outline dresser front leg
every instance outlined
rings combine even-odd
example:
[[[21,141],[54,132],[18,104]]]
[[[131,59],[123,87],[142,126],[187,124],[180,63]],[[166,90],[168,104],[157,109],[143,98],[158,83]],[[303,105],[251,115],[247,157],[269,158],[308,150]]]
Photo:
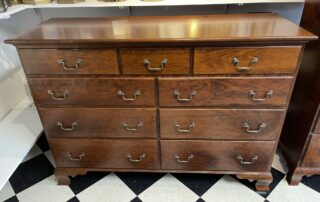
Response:
[[[270,179],[258,179],[255,184],[255,187],[257,191],[269,191],[270,189],[269,185],[272,183],[273,179],[272,178]]]
[[[248,174],[238,174],[236,175],[238,179],[245,179],[252,180],[256,180],[255,185],[256,190],[259,191],[269,191],[270,189],[269,185],[272,183],[273,179],[271,172],[267,172],[267,173]]]
[[[63,171],[58,169],[57,167],[54,173],[55,176],[58,180],[58,185],[70,185],[71,181],[69,177],[68,178],[68,173],[64,172]]]
[[[290,172],[288,173],[286,178],[289,184],[290,185],[295,186],[299,185],[300,182],[303,176],[303,175],[300,169],[297,168],[293,171],[295,172]]]

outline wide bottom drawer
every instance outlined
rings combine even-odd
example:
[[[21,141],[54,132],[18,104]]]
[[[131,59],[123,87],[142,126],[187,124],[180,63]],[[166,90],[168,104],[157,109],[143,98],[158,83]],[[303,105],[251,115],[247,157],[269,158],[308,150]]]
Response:
[[[196,170],[202,170],[204,171],[209,170],[238,171],[268,171],[270,163],[273,157],[273,150],[275,145],[275,141],[200,141],[164,140],[161,141],[162,161],[162,169]]]
[[[49,142],[58,167],[73,167],[96,168],[128,168],[151,169],[159,169],[159,162],[157,148],[157,141],[153,140],[100,140],[94,139],[90,140],[86,139],[50,139]]]

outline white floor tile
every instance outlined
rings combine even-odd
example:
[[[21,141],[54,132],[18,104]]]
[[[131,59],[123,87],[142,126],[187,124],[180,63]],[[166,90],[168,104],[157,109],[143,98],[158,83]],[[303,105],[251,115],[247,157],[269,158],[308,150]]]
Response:
[[[68,200],[74,196],[74,194],[71,189],[67,186],[58,186],[57,183],[56,179],[53,175],[49,177],[36,184],[21,192],[17,194],[18,200],[21,202],[45,202],[43,201],[50,202],[66,201]]]
[[[41,154],[42,152],[41,150],[37,145],[36,143],[31,149],[26,156],[23,161],[24,162],[31,159],[32,158],[33,158]]]
[[[188,202],[192,202],[196,201],[199,197],[192,191],[178,180],[176,178],[169,174],[167,174],[139,195],[139,197],[142,201],[147,202]]]
[[[56,164],[52,154],[51,150],[49,150],[44,153],[44,154],[53,166],[56,167]]]
[[[231,177],[232,176],[226,175],[222,178],[207,191],[201,198],[208,202],[259,202],[263,202],[264,198],[236,180]]]
[[[11,182],[7,182],[4,186],[0,191],[0,201],[3,201],[8,199],[15,195],[14,189],[13,191],[11,184],[9,183]]]
[[[132,190],[122,181],[118,178],[115,174],[111,173],[88,188],[78,194],[77,197],[80,201],[87,202],[119,202],[130,201],[134,198],[136,197],[136,196]]]
[[[284,179],[283,179],[270,194],[267,199],[272,202],[313,202],[320,201],[320,194],[314,190],[301,183],[297,186],[289,186],[286,180]]]

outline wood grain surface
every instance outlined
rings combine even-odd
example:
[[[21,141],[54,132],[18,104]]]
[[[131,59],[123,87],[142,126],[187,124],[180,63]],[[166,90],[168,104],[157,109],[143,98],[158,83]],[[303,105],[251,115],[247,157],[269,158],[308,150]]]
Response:
[[[109,49],[101,49],[103,50],[95,49],[20,49],[19,52],[21,61],[23,65],[26,74],[40,74],[44,75],[61,74],[102,74],[106,75],[111,74],[118,74],[118,67],[116,51]],[[61,64],[58,63],[59,60],[65,60],[65,66],[69,68],[75,68],[75,63],[78,59],[82,60],[79,66],[79,69],[75,70],[64,70]]]
[[[245,77],[225,78],[221,77],[217,78],[203,77],[180,77],[178,78],[169,77],[165,78],[159,78],[159,98],[160,106],[284,106],[288,99],[288,95],[292,81],[292,77]],[[256,93],[256,98],[264,98],[267,92],[271,90],[273,91],[273,95],[265,101],[254,101],[249,94],[250,89]],[[173,95],[176,89],[180,94],[180,97],[184,99],[190,99],[190,93],[193,91],[197,91],[190,102],[181,102],[177,101],[177,96]]]
[[[282,127],[281,122],[284,115],[284,110],[252,109],[160,109],[160,134],[162,139],[219,139],[228,140],[232,139],[245,140],[273,140],[279,136]],[[193,123],[195,126],[191,128],[191,133],[180,133],[174,125],[178,123],[181,129],[189,129],[189,125]],[[261,130],[261,132],[253,133],[247,132],[247,128],[243,127],[244,123],[248,123],[250,131],[255,130],[259,130],[259,126],[264,123],[266,125]]]
[[[154,169],[158,169],[160,165],[158,159],[157,142],[153,140],[108,140],[86,139],[51,139],[50,142],[51,148],[56,161],[57,167],[84,167],[107,168],[127,168]],[[79,161],[71,161],[67,154],[72,155],[72,158],[78,158],[81,153],[85,153],[83,159]],[[145,156],[141,162],[131,162],[127,157],[128,153],[132,156],[132,160],[140,159],[141,155],[145,154]]]
[[[188,74],[190,70],[190,49],[157,49],[121,49],[120,52],[122,71],[125,74],[152,74],[150,75],[159,74]],[[150,71],[144,63],[144,59],[148,59],[150,63],[150,68],[161,68],[162,61],[166,59],[167,63],[161,71]]]
[[[250,48],[244,47],[236,48],[232,47],[228,48],[196,48],[194,54],[194,73],[197,74],[266,74],[285,74],[283,73],[292,74],[295,72],[297,66],[297,62],[301,51],[301,47],[297,46],[292,46],[290,47],[258,47]],[[237,58],[239,61],[239,68],[251,68],[248,71],[240,70],[232,62],[233,58]],[[257,63],[252,66],[252,60],[257,57]]]
[[[67,106],[110,106],[114,105],[125,106],[155,106],[155,89],[154,78],[59,78],[30,78],[28,81],[33,93],[33,97],[38,105],[49,105],[56,106],[54,105]],[[55,94],[57,96],[61,97],[65,90],[69,92],[66,100],[62,101],[55,101],[47,93],[48,90],[52,90]],[[119,89],[123,92],[126,99],[134,99],[134,92],[141,91],[141,95],[137,96],[135,100],[123,100],[121,96],[118,93]]]
[[[39,108],[39,112],[41,115],[45,130],[49,137],[56,138],[157,138],[156,110],[151,108],[84,108]],[[62,123],[63,127],[70,128],[73,122],[77,122],[77,124],[72,131],[61,130],[60,126],[56,124],[58,121]],[[127,123],[129,129],[135,129],[140,122],[143,125],[136,130],[127,130],[122,124]]]
[[[260,142],[240,141],[198,141],[176,140],[161,140],[162,168],[167,169],[201,170],[221,170],[244,171],[269,171],[268,163],[273,159],[272,153],[275,145],[273,141]],[[247,165],[241,164],[237,157],[239,155],[243,156],[243,161],[252,161],[253,156],[257,156],[257,160],[253,161],[252,165]],[[188,163],[178,163],[174,157],[176,154],[180,157],[179,160],[186,161],[192,153],[193,156]]]

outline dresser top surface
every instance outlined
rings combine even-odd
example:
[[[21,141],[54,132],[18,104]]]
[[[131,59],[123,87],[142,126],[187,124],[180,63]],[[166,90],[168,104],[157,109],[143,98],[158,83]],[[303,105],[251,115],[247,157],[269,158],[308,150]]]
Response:
[[[14,38],[6,40],[7,43],[16,44],[61,44],[84,43],[127,43],[148,42],[152,43],[165,42],[203,42],[232,41],[264,41],[268,40],[273,41],[282,40],[286,41],[309,40],[315,40],[316,36],[294,24],[290,21],[276,14],[266,13],[258,14],[239,14],[217,15],[195,16],[153,16],[123,17],[85,18],[57,18],[46,21],[29,31]]]

